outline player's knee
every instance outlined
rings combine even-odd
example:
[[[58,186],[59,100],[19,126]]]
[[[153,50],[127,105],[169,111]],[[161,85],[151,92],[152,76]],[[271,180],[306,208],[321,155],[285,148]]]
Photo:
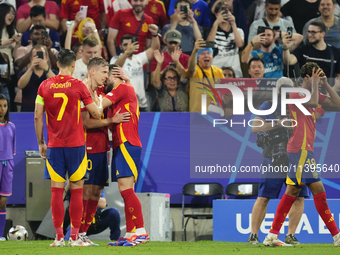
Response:
[[[266,206],[267,205],[270,199],[271,198],[265,197],[259,197],[257,198],[257,202],[259,205]]]

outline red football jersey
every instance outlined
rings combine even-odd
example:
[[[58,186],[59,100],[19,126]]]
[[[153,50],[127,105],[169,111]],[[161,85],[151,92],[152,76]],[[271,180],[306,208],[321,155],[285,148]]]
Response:
[[[293,127],[293,133],[288,143],[287,148],[287,152],[293,153],[297,153],[300,149],[311,151],[313,151],[313,144],[315,136],[315,120],[316,122],[315,113],[315,108],[307,107],[307,110],[313,115],[308,115],[308,116],[301,112],[299,108],[292,104],[289,104],[289,108],[291,117],[297,122],[297,126]],[[300,93],[290,93],[289,99],[296,99],[303,98],[307,95]],[[322,104],[327,97],[319,92],[319,104]]]
[[[168,63],[173,63],[173,61],[171,57],[168,52],[169,51],[165,51],[163,54],[164,56],[164,60],[162,64],[161,70],[163,70],[170,64]],[[188,68],[188,61],[190,57],[189,55],[182,53],[180,56],[179,61],[185,70],[186,69]],[[154,57],[151,63],[150,70],[150,72],[156,71],[155,70],[157,66],[157,62],[155,58]]]
[[[134,35],[138,28],[141,22],[136,19],[133,12],[133,9],[123,9],[125,10],[120,10],[116,12],[109,23],[109,27],[119,30],[116,40],[116,46],[119,46],[121,42],[120,41],[122,36],[127,34]],[[146,39],[153,37],[149,31],[148,25],[154,23],[153,19],[149,15],[145,14],[145,18],[137,36],[138,38],[139,50],[135,54],[145,51]]]
[[[66,19],[70,21],[75,20],[76,13],[80,11],[80,6],[88,6],[87,13],[87,17],[91,18],[95,21],[97,29],[100,29],[100,13],[105,13],[105,10],[103,0],[62,0],[60,9],[59,16],[62,19]]]
[[[144,12],[145,13],[153,18],[155,24],[161,29],[162,29],[164,25],[168,24],[168,21],[165,8],[163,3],[161,1],[155,0],[149,0]]]
[[[86,148],[87,153],[102,153],[110,150],[110,144],[108,136],[108,128],[106,127],[102,127],[100,128],[88,129],[84,129],[85,132]],[[101,94],[103,98],[105,95],[104,90],[105,92],[105,88],[104,86],[100,86],[97,90],[97,95],[100,96]],[[104,109],[104,110],[102,118],[105,119],[107,116],[107,109]],[[87,111],[86,107],[82,107],[81,111]],[[92,119],[93,118],[90,114],[90,118]]]
[[[46,115],[46,119],[48,134],[48,140],[47,147],[77,147],[85,145],[85,139],[82,121],[80,113],[81,101],[86,105],[93,103],[90,93],[84,83],[70,76],[58,75],[48,79],[41,83],[38,90],[38,95],[42,97],[44,100]]]
[[[123,83],[113,88],[114,89],[105,96],[113,103],[112,109],[113,109],[112,116],[120,109],[121,109],[120,113],[129,112],[131,115],[130,121],[118,124],[112,124],[112,148],[114,149],[124,142],[128,141],[131,145],[135,146],[142,147],[138,131],[138,123],[140,114],[138,102],[136,94],[134,88],[130,85],[126,83]]]

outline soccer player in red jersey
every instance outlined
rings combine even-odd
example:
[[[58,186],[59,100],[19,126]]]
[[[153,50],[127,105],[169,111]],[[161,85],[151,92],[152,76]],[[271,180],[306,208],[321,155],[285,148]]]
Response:
[[[148,26],[150,24],[154,24],[153,18],[144,13],[148,0],[131,0],[132,9],[126,9],[117,11],[114,15],[109,22],[109,32],[107,41],[107,45],[110,53],[112,57],[117,55],[116,48],[118,48],[121,41],[121,37],[126,34],[134,35],[134,36],[138,37],[139,50],[135,54],[141,53],[150,47],[151,43],[151,39],[152,35],[149,31]]]
[[[97,106],[91,97],[92,94],[96,101],[101,101],[87,90],[85,84],[70,75],[74,72],[76,56],[73,51],[64,49],[59,52],[57,64],[60,70],[59,75],[45,80],[39,87],[36,100],[35,113],[35,128],[41,157],[46,159],[44,179],[51,179],[51,189],[52,193],[51,206],[54,226],[56,230],[56,239],[50,246],[65,246],[63,230],[64,209],[63,200],[63,195],[66,178],[66,170],[67,168],[69,178],[72,197],[70,203],[71,235],[68,246],[88,246],[88,244],[83,242],[79,237],[79,230],[81,223],[82,211],[83,181],[86,171],[87,160],[85,148],[85,139],[80,110],[82,101],[93,117],[99,119],[102,113],[102,108]],[[43,115],[45,111],[48,136],[47,147],[43,137]]]
[[[83,241],[88,243],[92,246],[98,246],[87,237],[86,233],[92,222],[97,209],[103,188],[108,185],[109,174],[108,173],[108,166],[107,153],[110,149],[110,143],[108,137],[108,125],[115,123],[127,122],[130,118],[128,112],[121,114],[117,113],[113,118],[107,118],[107,109],[104,110],[101,120],[99,120],[92,118],[84,105],[81,113],[86,137],[87,167],[87,173],[83,190],[83,216],[79,234]],[[89,62],[87,67],[88,71],[88,79],[83,82],[87,85],[89,90],[91,90],[99,96],[105,96],[105,88],[103,84],[108,80],[109,69],[109,65],[102,57],[94,57]]]
[[[149,237],[145,230],[141,204],[134,191],[134,184],[137,179],[138,173],[137,169],[139,165],[142,147],[138,131],[138,123],[140,114],[137,97],[133,87],[130,83],[129,79],[124,72],[118,65],[114,65],[113,74],[113,89],[103,99],[103,109],[112,106],[114,114],[119,108],[123,112],[128,112],[132,115],[129,122],[112,125],[112,146],[114,151],[112,160],[111,171],[112,181],[118,181],[118,187],[125,204],[126,228],[126,235],[116,242],[108,244],[112,246],[134,246],[148,241]]]
[[[318,104],[340,108],[340,98],[328,83],[326,78],[323,72],[316,63],[308,62],[301,68],[301,75],[304,79],[302,87],[311,92],[311,97],[309,101],[303,105],[311,115],[306,115],[295,105],[289,105],[290,115],[297,123],[293,128],[293,134],[288,143],[287,147],[287,151],[290,163],[290,166],[286,183],[287,183],[286,191],[279,204],[270,230],[263,243],[267,246],[291,246],[279,240],[278,237],[280,229],[292,205],[299,195],[302,185],[307,185],[312,193],[316,209],[333,237],[334,246],[340,246],[340,233],[328,206],[326,199],[326,193],[322,182],[316,170],[316,164],[313,153],[313,144],[315,136],[315,109]],[[290,93],[290,99],[304,98],[306,95],[302,93]],[[318,89],[319,81],[329,94],[329,97],[320,93]]]

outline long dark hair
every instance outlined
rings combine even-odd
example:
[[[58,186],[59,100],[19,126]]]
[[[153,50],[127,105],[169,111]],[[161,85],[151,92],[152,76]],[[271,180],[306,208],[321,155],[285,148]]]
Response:
[[[9,38],[13,38],[12,37],[15,33],[15,22],[16,18],[14,14],[14,18],[11,24],[7,26],[6,25],[5,23],[5,19],[7,14],[10,13],[11,9],[15,12],[15,8],[10,4],[6,3],[1,3],[0,6],[0,32],[6,26],[6,28],[7,32],[9,36]]]
[[[8,108],[6,113],[4,117],[4,120],[8,122],[10,121],[9,112],[9,101],[5,96],[4,94],[0,93],[0,100],[6,100],[7,102],[7,106]]]

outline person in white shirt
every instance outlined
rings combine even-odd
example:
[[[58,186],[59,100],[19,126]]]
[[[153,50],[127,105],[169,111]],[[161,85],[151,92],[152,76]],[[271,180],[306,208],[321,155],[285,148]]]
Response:
[[[240,63],[239,52],[239,48],[243,47],[244,43],[244,31],[236,26],[235,18],[229,10],[227,13],[223,10],[228,7],[221,2],[216,5],[215,10],[216,21],[214,23],[208,36],[207,41],[215,41],[214,57],[213,58],[212,65],[222,68],[224,66],[231,66],[234,70],[237,78],[243,77]]]
[[[138,54],[134,55],[134,53],[138,51],[139,46],[138,44],[138,40],[135,41],[134,37],[131,35],[125,35],[121,38],[121,42],[120,47],[122,52],[119,56],[115,56],[111,59],[110,64],[116,64],[123,67],[122,68],[129,78],[135,90],[138,100],[140,111],[146,111],[148,105],[145,90],[144,82],[143,65],[149,63],[153,58],[153,51],[160,48],[159,38],[157,33],[159,28],[154,24],[149,24],[149,30],[152,35],[151,47],[144,51]]]
[[[76,62],[74,71],[72,77],[73,77],[82,81],[86,78],[88,72],[87,70],[87,66],[89,62],[92,57],[100,57],[100,53],[101,53],[99,49],[101,49],[100,44],[100,42],[94,37],[88,37],[84,39],[83,43],[82,58],[78,59]]]

